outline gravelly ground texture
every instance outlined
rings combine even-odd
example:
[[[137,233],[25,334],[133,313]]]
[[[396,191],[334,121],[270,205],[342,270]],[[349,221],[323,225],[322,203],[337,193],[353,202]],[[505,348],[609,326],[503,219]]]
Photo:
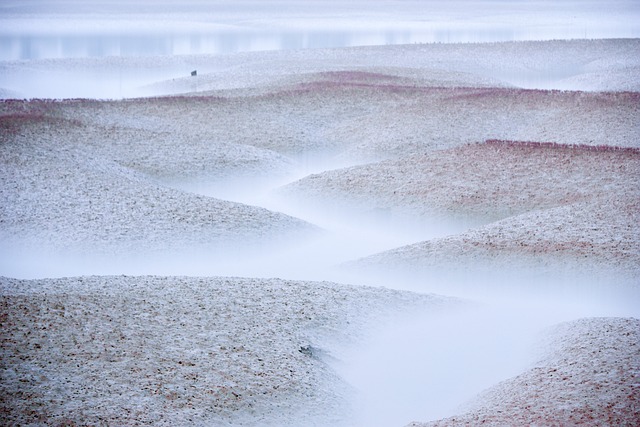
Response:
[[[339,379],[330,367],[331,350],[362,338],[363,326],[368,322],[392,317],[395,310],[438,310],[449,305],[448,299],[375,288],[363,288],[330,283],[296,282],[273,279],[98,276],[27,281],[2,278],[2,379],[0,415],[4,425],[189,425],[343,425],[349,386]]]
[[[462,415],[428,423],[411,423],[411,427],[443,426],[506,425],[603,425],[631,426],[636,425],[640,411],[640,392],[638,382],[640,367],[639,355],[640,335],[640,323],[637,319],[621,318],[592,318],[559,325],[552,335],[555,347],[548,357],[529,370],[486,391]]]

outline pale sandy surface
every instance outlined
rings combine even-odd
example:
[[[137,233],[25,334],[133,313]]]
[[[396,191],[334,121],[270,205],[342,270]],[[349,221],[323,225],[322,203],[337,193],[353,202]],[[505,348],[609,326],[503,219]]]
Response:
[[[209,425],[299,425],[349,425],[349,386],[336,376],[329,363],[364,337],[368,322],[388,320],[398,311],[439,310],[449,305],[448,299],[375,288],[363,288],[329,283],[299,282],[271,279],[103,276],[25,281],[1,278],[2,329],[0,415],[3,425]]]
[[[371,268],[388,271],[414,269],[424,272],[454,266],[461,270],[512,273],[513,267],[528,265],[538,272],[545,271],[592,275],[600,271],[625,273],[635,281],[639,277],[640,253],[639,249],[640,153],[635,149],[610,151],[583,146],[570,148],[552,146],[497,142],[477,144],[437,152],[431,155],[381,163],[315,175],[290,185],[291,189],[309,195],[322,190],[340,200],[347,200],[361,210],[380,210],[399,217],[454,218],[474,226],[461,233],[433,239],[371,256],[350,264],[354,268]],[[355,196],[349,194],[354,184],[363,189]],[[380,179],[367,179],[368,176],[384,177]]]
[[[475,426],[479,425],[500,426],[527,425],[554,426],[583,425],[636,426],[640,418],[640,332],[640,323],[638,319],[620,318],[592,318],[558,325],[549,335],[550,353],[529,370],[486,391],[467,407],[460,415],[429,423],[411,422],[410,427],[445,426]]]
[[[180,147],[182,140],[171,139],[172,135],[149,135],[143,131],[129,131],[125,125],[117,129],[94,129],[88,132],[85,124],[56,118],[58,105],[54,104],[46,115],[39,116],[34,113],[10,113],[2,117],[5,128],[2,134],[2,206],[0,210],[2,240],[20,245],[67,251],[91,251],[111,253],[130,250],[153,250],[202,246],[215,246],[264,241],[312,232],[317,229],[303,221],[257,207],[243,205],[176,190],[159,183],[162,174],[176,174],[175,169],[182,170],[187,178],[190,172],[179,166],[188,162],[192,168],[202,169],[193,158],[200,157],[203,164],[220,164],[218,174],[229,173],[223,164],[230,163],[237,169],[270,158],[274,169],[282,162],[274,153],[254,157],[240,146],[208,148],[200,151],[195,143],[181,154],[170,148]],[[159,172],[158,159],[161,155],[168,167]],[[218,159],[207,157],[207,151],[214,151],[219,155]],[[168,138],[171,147],[162,150]],[[151,148],[150,141],[158,142]]]
[[[625,203],[637,203],[639,195],[638,186],[640,182],[640,150],[608,145],[599,147],[550,143],[532,143],[525,141],[484,141],[479,138],[478,142],[401,158],[312,174],[279,190],[283,195],[290,194],[309,201],[328,202],[364,212],[373,210],[388,211],[389,215],[422,218],[437,216],[485,223],[534,211],[587,202],[605,204],[608,199],[616,198]],[[628,126],[629,134],[620,140],[636,143],[635,126]],[[630,118],[640,114],[640,110],[630,113]],[[634,106],[640,105],[639,100],[633,101]]]
[[[387,227],[389,235],[408,225],[409,246],[382,245],[382,251],[360,259],[342,258],[351,274],[339,278],[375,283],[386,274],[385,286],[418,289],[417,293],[298,280],[121,276],[92,276],[28,281],[2,278],[2,419],[7,424],[300,425],[349,425],[353,391],[332,367],[343,350],[395,312],[447,308],[445,300],[428,295],[437,284],[439,293],[453,295],[452,276],[463,274],[468,284],[492,287],[495,272],[504,273],[499,284],[517,296],[525,285],[561,287],[569,301],[584,296],[586,277],[602,277],[599,292],[637,307],[640,257],[639,160],[638,40],[602,40],[381,47],[245,54],[216,58],[216,66],[198,76],[198,93],[187,96],[106,101],[7,101],[0,104],[0,243],[3,271],[14,271],[12,262],[25,258],[20,276],[35,277],[55,254],[60,263],[59,277],[83,264],[81,254],[139,255],[140,271],[151,275],[158,266],[145,260],[148,253],[167,251],[166,265],[199,255],[211,272],[227,250],[248,272],[257,258],[293,241],[291,260],[276,276],[322,269],[319,259],[302,251],[314,236],[336,233],[335,229],[320,230],[307,216],[293,217],[295,204],[319,214],[354,220],[374,234]],[[509,424],[497,414],[509,414],[526,423],[561,425],[593,415],[593,424],[637,423],[637,319],[588,319],[565,325],[541,364],[483,395],[463,424],[484,419]],[[151,90],[154,94],[192,92],[193,79],[158,81]],[[86,59],[72,63],[80,69],[109,66],[109,59]],[[33,63],[34,68],[67,68],[71,63],[53,60]],[[117,272],[121,264],[107,258],[94,267]],[[536,90],[512,87],[524,76]],[[630,395],[634,397],[617,409],[606,405]],[[260,199],[254,192],[273,189],[273,199]],[[553,68],[560,59],[571,65],[570,72]],[[571,380],[547,378],[554,368]],[[155,58],[160,68],[178,59]],[[211,64],[211,57],[198,57],[198,65]],[[434,237],[417,230],[423,224]],[[517,142],[485,143],[492,139]]]

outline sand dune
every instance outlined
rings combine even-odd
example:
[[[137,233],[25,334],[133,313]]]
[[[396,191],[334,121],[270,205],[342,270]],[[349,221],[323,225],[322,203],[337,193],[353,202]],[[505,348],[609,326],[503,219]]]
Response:
[[[202,246],[214,246],[271,241],[285,236],[313,232],[316,228],[302,221],[260,208],[206,197],[173,189],[161,184],[158,177],[148,173],[158,161],[166,162],[169,175],[184,161],[197,168],[197,162],[190,162],[185,156],[207,156],[200,151],[186,152],[182,157],[158,143],[158,139],[144,140],[145,135],[135,134],[145,142],[138,143],[122,136],[105,144],[105,134],[93,140],[91,132],[85,132],[84,124],[48,116],[39,117],[8,115],[2,118],[7,131],[3,132],[2,155],[2,234],[5,244],[66,251],[118,253],[132,251],[150,251]],[[252,160],[248,155],[245,159],[250,164]]]
[[[438,282],[438,292],[447,292],[447,280],[467,288],[490,289],[516,293],[526,290],[539,289],[543,292],[549,289],[579,291],[589,294],[596,285],[599,294],[620,298],[629,303],[638,296],[637,281],[640,276],[638,245],[638,217],[636,204],[614,199],[604,203],[581,203],[514,216],[460,233],[416,243],[369,256],[343,265],[346,269],[385,277],[389,280],[396,275],[411,283]],[[460,291],[451,283],[451,291]]]
[[[433,155],[342,170],[315,180],[332,184],[326,194],[336,194],[335,199],[360,202],[359,210],[385,209],[399,218],[458,218],[461,225],[448,235],[393,249],[345,264],[346,268],[392,277],[397,274],[412,281],[451,276],[452,271],[465,286],[477,286],[478,281],[493,282],[501,289],[519,285],[530,288],[532,280],[545,282],[545,286],[579,288],[578,283],[600,283],[604,288],[621,286],[633,290],[639,276],[640,254],[637,243],[640,235],[638,209],[639,192],[638,153],[636,149],[590,148],[504,142],[491,142],[438,152]],[[387,177],[380,180],[364,178],[367,176]],[[512,280],[517,276],[528,280]]]
[[[376,288],[365,288],[327,283],[300,282],[270,279],[105,276],[26,281],[1,278],[2,358],[0,416],[6,425],[58,424],[159,425],[349,425],[349,385],[338,378],[330,362],[365,336],[371,323],[390,319],[395,313],[416,310],[436,311],[448,307],[454,300]]]
[[[440,217],[485,223],[536,210],[541,210],[583,202],[606,203],[605,199],[616,198],[631,201],[638,199],[640,152],[637,148],[625,148],[609,145],[597,147],[584,145],[570,146],[565,144],[491,140],[477,144],[470,144],[403,158],[313,174],[279,189],[278,193],[286,197],[303,200],[309,203],[328,204],[360,211],[387,211],[390,216],[423,218]],[[632,144],[637,139],[627,139]]]
[[[514,378],[500,383],[486,391],[457,416],[429,423],[411,422],[410,427],[492,425],[607,425],[630,426],[636,425],[640,408],[636,373],[639,367],[640,324],[637,319],[619,318],[595,318],[580,320],[559,325],[548,336],[551,352],[531,369]]]
[[[304,74],[296,79],[290,78],[275,86],[262,86],[258,89],[235,92],[210,92],[224,97],[233,95],[233,101],[217,115],[240,126],[241,134],[253,136],[248,140],[260,147],[273,149],[282,154],[300,155],[306,153],[332,155],[344,163],[361,163],[454,147],[464,144],[492,139],[543,141],[571,144],[635,146],[638,139],[638,130],[634,119],[638,114],[638,100],[634,93],[601,93],[528,90],[483,85],[475,80],[452,85],[438,79],[443,73],[437,70],[420,71],[427,75],[432,74],[436,81],[429,84],[422,77],[408,76],[405,68],[376,68],[361,66],[347,70]],[[199,108],[185,114],[185,120],[200,114]],[[211,127],[201,119],[195,122],[206,128]],[[254,137],[256,129],[264,133],[260,137]],[[238,136],[228,135],[231,141]],[[252,125],[248,130],[243,123]]]

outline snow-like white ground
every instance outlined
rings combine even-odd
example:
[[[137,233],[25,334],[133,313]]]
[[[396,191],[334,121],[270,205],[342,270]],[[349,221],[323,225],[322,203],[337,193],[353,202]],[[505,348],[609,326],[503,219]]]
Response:
[[[117,425],[244,425],[248,426],[317,425],[350,425],[349,404],[350,386],[335,373],[333,360],[365,338],[362,327],[370,322],[393,322],[394,312],[419,310],[435,313],[454,304],[446,299],[377,288],[362,288],[323,282],[296,282],[274,279],[165,277],[89,276],[75,278],[24,281],[2,278],[2,417],[4,425],[58,425],[66,423]]]
[[[553,350],[535,364],[531,369],[488,390],[467,406],[461,415],[429,423],[411,423],[410,427],[474,425],[605,425],[632,426],[637,423],[640,404],[637,381],[640,364],[638,347],[640,326],[638,319],[592,318],[558,325],[555,329],[549,332],[549,342],[554,344]]]
[[[370,256],[347,265],[361,274],[370,270],[377,279],[385,277],[392,281],[399,277],[419,288],[426,277],[438,278],[440,273],[452,280],[451,270],[456,270],[456,279],[475,287],[481,275],[499,282],[512,280],[516,272],[548,281],[572,284],[580,277],[588,282],[605,278],[608,288],[618,281],[637,282],[640,276],[639,227],[640,152],[635,148],[612,149],[585,145],[573,146],[519,142],[490,141],[385,161],[310,175],[283,188],[278,191],[297,203],[319,210],[340,211],[363,218],[378,217],[383,226],[401,224],[414,230],[432,231],[432,238]]]
[[[168,2],[150,12],[145,2],[132,2],[119,12],[107,1],[92,9],[80,2],[3,3],[0,8],[2,50],[0,85],[3,97],[118,98],[147,94],[155,97],[118,100],[8,100],[0,103],[0,404],[1,424],[388,426],[433,421],[438,425],[573,424],[638,425],[640,210],[639,142],[640,128],[638,9],[636,2],[523,2],[506,9],[503,2],[481,2],[487,8],[460,8],[457,2],[405,2],[388,15],[389,3],[310,3],[299,9],[284,1],[276,13],[266,6],[247,12],[235,4],[192,1],[178,15]],[[91,49],[88,21],[97,37]],[[24,53],[27,32],[32,42]]]

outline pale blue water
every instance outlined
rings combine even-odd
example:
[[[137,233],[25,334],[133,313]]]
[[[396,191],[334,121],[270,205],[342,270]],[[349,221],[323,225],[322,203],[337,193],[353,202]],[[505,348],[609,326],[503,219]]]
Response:
[[[179,2],[136,0],[127,2],[103,0],[30,1],[4,0],[0,6],[0,61],[115,56],[150,56],[208,54],[224,54],[247,51],[339,47],[415,43],[490,42],[494,41],[640,37],[640,2],[625,0],[598,2],[581,0],[551,1],[475,1],[407,0],[390,2],[382,0],[357,0],[349,2],[297,0],[235,1],[215,1],[189,0]]]
[[[21,60],[31,60],[51,58],[77,58],[119,56],[129,57],[148,56],[215,54],[228,54],[240,52],[274,50],[288,50],[312,48],[333,48],[359,46],[386,45],[420,43],[479,42],[507,41],[521,39],[514,28],[504,28],[479,28],[469,29],[459,28],[424,30],[386,29],[387,30],[350,31],[345,29],[300,31],[274,29],[270,31],[245,29],[234,31],[223,31],[212,33],[195,33],[169,34],[159,33],[139,34],[135,33],[107,34],[21,34],[0,36],[0,61]]]

